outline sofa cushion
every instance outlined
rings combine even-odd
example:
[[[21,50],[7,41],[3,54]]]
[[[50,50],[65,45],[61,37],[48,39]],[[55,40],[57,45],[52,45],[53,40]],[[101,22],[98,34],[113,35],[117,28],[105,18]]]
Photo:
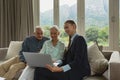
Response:
[[[6,59],[9,59],[19,54],[19,52],[21,49],[22,45],[22,41],[11,41],[8,49]]]
[[[83,79],[84,80],[109,80],[104,76],[90,76]]]
[[[91,74],[93,75],[97,74],[101,75],[102,74],[107,70],[108,64],[108,60],[107,60],[99,49],[96,43],[94,43],[94,44],[88,47],[88,60],[89,58],[90,65],[92,72]]]
[[[0,48],[0,62],[5,59],[5,57],[7,53],[8,48]]]

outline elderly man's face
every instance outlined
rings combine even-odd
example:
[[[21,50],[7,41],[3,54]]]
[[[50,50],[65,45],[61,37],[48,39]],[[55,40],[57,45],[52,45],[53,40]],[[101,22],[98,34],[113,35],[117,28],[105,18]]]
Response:
[[[39,40],[41,40],[43,37],[43,31],[42,30],[38,28],[38,30],[37,28],[35,33],[34,33],[36,38]]]

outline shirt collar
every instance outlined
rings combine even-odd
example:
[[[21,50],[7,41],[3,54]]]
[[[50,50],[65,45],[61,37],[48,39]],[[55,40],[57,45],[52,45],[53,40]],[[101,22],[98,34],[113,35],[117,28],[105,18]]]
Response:
[[[57,45],[58,45],[60,41],[58,38]],[[50,39],[51,44],[52,43],[52,39]]]
[[[71,41],[73,41],[73,40],[77,34],[76,32],[71,38]]]

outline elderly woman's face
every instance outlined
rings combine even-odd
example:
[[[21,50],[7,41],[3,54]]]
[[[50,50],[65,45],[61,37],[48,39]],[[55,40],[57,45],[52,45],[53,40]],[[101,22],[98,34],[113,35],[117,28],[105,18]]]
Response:
[[[52,39],[53,40],[58,39],[59,34],[59,30],[58,32],[57,30],[53,28],[54,29],[50,29],[50,35]]]

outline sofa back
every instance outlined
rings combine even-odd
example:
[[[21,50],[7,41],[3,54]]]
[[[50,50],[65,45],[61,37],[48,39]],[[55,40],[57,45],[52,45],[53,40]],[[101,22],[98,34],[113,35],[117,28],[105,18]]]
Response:
[[[11,41],[9,45],[8,51],[7,52],[6,59],[9,59],[19,54],[20,51],[22,47],[22,42],[24,41]]]

